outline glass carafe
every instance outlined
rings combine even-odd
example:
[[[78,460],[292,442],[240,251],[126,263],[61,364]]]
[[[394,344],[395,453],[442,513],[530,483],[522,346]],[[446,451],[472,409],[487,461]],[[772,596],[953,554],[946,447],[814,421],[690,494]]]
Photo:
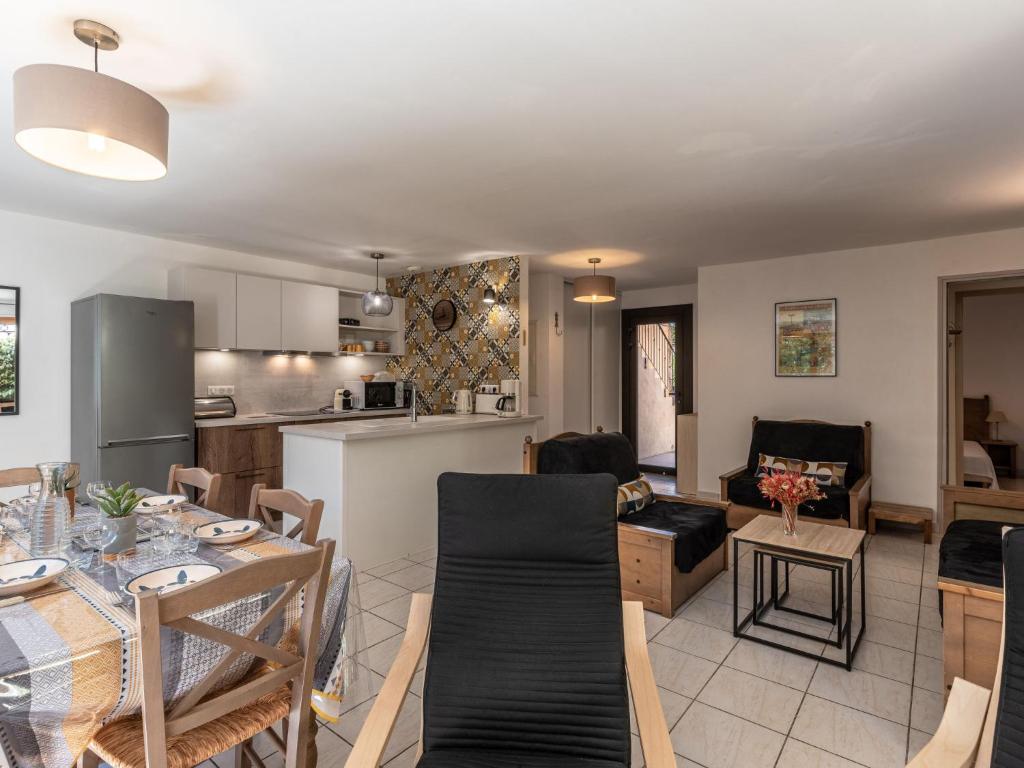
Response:
[[[65,543],[66,533],[70,532],[69,517],[69,507],[65,494],[65,480],[70,464],[66,462],[51,462],[36,465],[41,477],[41,486],[39,495],[33,514],[30,531],[30,554],[35,557],[56,557],[61,556]]]

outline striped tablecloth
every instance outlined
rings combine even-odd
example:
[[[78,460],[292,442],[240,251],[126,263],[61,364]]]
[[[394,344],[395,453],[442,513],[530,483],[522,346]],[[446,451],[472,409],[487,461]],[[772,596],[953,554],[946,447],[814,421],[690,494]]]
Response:
[[[70,571],[59,582],[69,589],[0,608],[0,747],[10,766],[70,767],[103,724],[137,713],[141,708],[141,672],[133,603],[119,601],[115,568],[108,566],[96,572]],[[357,649],[346,647],[344,627],[352,575],[351,562],[338,556],[333,563],[324,609],[312,705],[321,715],[333,720],[348,683]],[[169,702],[180,698],[199,682],[227,650],[223,646],[172,630],[165,630],[162,639],[165,696]],[[260,558],[307,549],[306,545],[265,531],[235,548],[200,545],[196,555],[156,557],[146,555],[144,545],[128,569],[141,573],[164,565],[201,562],[214,563],[226,570]],[[271,594],[254,597],[198,615],[201,620],[243,634],[270,605]],[[264,641],[294,639],[301,610],[301,594],[289,603],[282,620],[263,634]],[[16,531],[0,544],[0,563],[28,558],[27,534]],[[193,505],[185,505],[179,515],[196,524],[227,518]],[[252,657],[242,659],[227,672],[226,685],[242,677],[251,668]]]

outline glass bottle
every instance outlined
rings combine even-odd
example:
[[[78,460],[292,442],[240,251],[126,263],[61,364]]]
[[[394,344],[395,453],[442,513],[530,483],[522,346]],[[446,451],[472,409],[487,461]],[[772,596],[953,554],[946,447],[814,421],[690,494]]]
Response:
[[[30,554],[35,557],[61,557],[65,541],[65,533],[70,531],[69,516],[69,507],[65,494],[65,478],[70,464],[66,462],[52,462],[37,464],[41,477],[41,487],[32,518],[30,532]]]

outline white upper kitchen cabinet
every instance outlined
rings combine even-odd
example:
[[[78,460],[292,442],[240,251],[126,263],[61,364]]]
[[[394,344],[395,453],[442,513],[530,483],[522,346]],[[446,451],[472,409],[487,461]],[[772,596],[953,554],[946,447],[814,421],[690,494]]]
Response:
[[[290,349],[283,343],[282,332],[282,281],[278,279],[237,274],[237,348],[255,350],[275,350]]]
[[[338,289],[334,287],[283,281],[281,295],[282,317],[281,326],[282,348],[295,351],[334,352],[338,351]]]
[[[194,347],[199,348],[233,348],[237,347],[236,322],[236,273],[192,267],[178,267],[170,270],[168,277],[168,298],[176,300],[188,300],[194,303]]]

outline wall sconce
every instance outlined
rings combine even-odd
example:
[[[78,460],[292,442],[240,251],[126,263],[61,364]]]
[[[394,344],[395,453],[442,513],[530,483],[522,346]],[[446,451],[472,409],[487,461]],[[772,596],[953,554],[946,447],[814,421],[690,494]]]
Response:
[[[485,289],[482,300],[484,304],[490,305],[494,305],[496,302],[496,293],[493,286],[489,286]]]

